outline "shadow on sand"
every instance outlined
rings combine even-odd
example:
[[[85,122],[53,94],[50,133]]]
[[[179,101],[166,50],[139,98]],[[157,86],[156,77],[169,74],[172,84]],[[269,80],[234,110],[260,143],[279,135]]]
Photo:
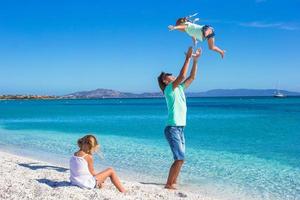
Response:
[[[44,169],[48,169],[55,170],[59,172],[65,172],[69,170],[69,169],[61,167],[54,166],[50,165],[37,165],[37,163],[18,163],[18,165],[24,167],[28,168],[32,170]]]
[[[40,183],[45,184],[53,188],[61,187],[72,186],[70,182],[66,181],[55,181],[43,178],[44,179],[35,179]]]
[[[161,183],[147,182],[140,182],[140,184],[149,185],[155,185],[159,186],[163,186],[166,184]]]

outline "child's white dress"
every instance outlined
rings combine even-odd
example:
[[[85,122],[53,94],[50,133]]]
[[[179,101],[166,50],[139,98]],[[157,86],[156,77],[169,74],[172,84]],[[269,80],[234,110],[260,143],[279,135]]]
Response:
[[[186,26],[185,30],[188,35],[192,37],[194,37],[198,40],[202,42],[204,38],[203,34],[203,30],[202,29],[204,26],[189,22],[186,22],[184,23]]]
[[[87,154],[81,157],[76,156],[72,156],[69,163],[70,165],[70,180],[73,185],[76,185],[83,188],[87,188],[90,189],[95,188],[96,184],[96,180],[89,171],[87,162],[84,158]]]

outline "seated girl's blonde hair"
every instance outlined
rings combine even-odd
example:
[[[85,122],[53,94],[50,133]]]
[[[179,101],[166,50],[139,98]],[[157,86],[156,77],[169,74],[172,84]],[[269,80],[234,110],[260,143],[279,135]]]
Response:
[[[80,149],[81,150],[88,154],[92,154],[93,153],[92,150],[97,150],[97,149],[99,146],[98,142],[95,136],[91,135],[87,135],[79,139],[78,140],[77,142],[78,146]]]

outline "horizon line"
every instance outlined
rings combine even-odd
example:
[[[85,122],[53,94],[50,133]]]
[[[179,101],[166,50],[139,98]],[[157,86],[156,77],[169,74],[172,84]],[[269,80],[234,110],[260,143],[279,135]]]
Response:
[[[116,92],[132,94],[137,95],[148,93],[161,93],[161,91],[160,90],[156,91],[146,92],[132,92],[122,91],[114,89],[98,88],[94,89],[88,90],[82,90],[69,93],[65,94],[58,95],[54,94],[46,94],[28,93],[0,93],[0,96],[5,96],[10,95],[14,96],[19,95],[43,96],[65,96],[70,95],[75,93],[86,92],[91,92],[97,90],[101,90],[112,91]],[[210,89],[201,91],[197,91],[185,92],[188,94],[201,93],[205,93],[210,91],[219,90],[229,90],[227,91],[234,90],[256,90],[260,91],[267,90],[273,90],[289,92],[294,93],[300,93],[300,91],[291,90],[287,89],[267,88],[262,89],[248,88],[230,88],[226,89],[222,88],[217,88],[215,89]]]

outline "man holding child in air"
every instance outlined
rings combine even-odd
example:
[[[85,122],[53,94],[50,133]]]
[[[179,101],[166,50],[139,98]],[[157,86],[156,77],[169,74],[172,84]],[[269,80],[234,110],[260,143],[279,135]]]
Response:
[[[185,147],[184,128],[186,125],[186,113],[187,109],[185,96],[184,89],[188,88],[195,78],[196,76],[198,64],[198,60],[201,54],[201,49],[198,49],[193,55],[193,50],[191,46],[187,52],[184,64],[181,70],[179,75],[176,77],[169,73],[162,72],[158,78],[158,82],[160,88],[164,94],[167,103],[168,111],[168,118],[167,125],[164,130],[166,138],[169,144],[174,157],[174,161],[169,171],[169,174],[165,188],[170,189],[176,189],[175,185],[177,182],[177,178],[179,174],[185,158]],[[193,64],[190,75],[187,77],[188,68],[190,64],[190,59],[193,59]]]

